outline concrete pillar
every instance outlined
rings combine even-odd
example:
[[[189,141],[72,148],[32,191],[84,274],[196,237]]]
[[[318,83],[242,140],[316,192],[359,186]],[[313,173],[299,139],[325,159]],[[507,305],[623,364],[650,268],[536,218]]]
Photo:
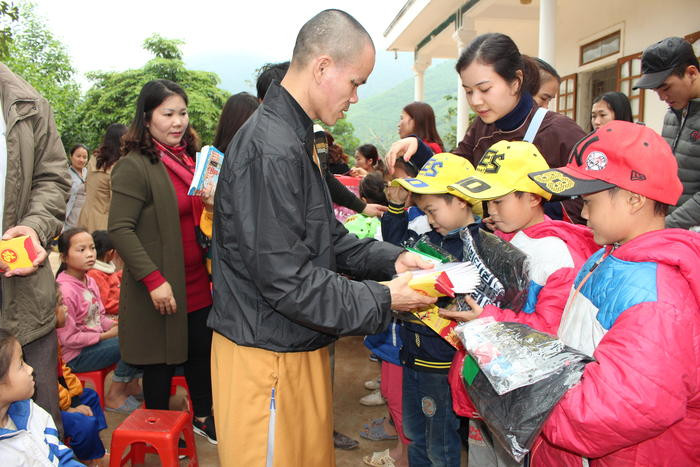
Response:
[[[414,81],[414,101],[424,101],[424,76],[425,70],[432,64],[432,59],[428,57],[417,55],[414,60],[413,70],[415,74]]]
[[[469,107],[467,101],[465,92],[462,86],[461,78],[457,76],[457,116],[456,135],[458,144],[461,141],[466,133],[469,121]],[[453,33],[453,38],[457,44],[458,58],[462,52],[466,48],[470,41],[477,36],[473,21],[465,17],[462,22],[462,26]]]
[[[538,57],[544,60],[555,67],[556,24],[556,0],[540,0],[539,21],[538,52]]]

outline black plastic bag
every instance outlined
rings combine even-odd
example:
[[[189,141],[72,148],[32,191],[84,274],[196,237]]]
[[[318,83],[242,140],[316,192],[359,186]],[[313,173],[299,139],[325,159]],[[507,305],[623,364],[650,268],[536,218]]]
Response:
[[[519,463],[530,450],[544,423],[554,407],[569,389],[579,382],[586,364],[593,361],[589,356],[562,344],[559,351],[546,357],[562,362],[557,369],[544,378],[500,395],[496,391],[482,369],[473,378],[470,384],[465,380],[466,390],[476,409],[494,437]],[[538,334],[543,346],[547,345],[547,341],[556,341],[556,337],[535,330],[519,323],[502,322],[497,324],[506,329],[520,333],[531,340],[533,333]]]

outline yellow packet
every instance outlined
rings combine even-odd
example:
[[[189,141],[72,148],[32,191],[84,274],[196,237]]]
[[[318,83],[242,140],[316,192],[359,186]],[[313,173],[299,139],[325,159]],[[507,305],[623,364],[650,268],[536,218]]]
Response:
[[[29,236],[21,236],[6,240],[0,240],[0,259],[8,266],[10,270],[32,267],[33,263],[37,256],[32,240]]]
[[[432,297],[442,297],[447,296],[454,297],[453,286],[446,273],[437,271],[429,274],[422,274],[418,276],[415,276],[410,280],[408,285],[413,289]]]

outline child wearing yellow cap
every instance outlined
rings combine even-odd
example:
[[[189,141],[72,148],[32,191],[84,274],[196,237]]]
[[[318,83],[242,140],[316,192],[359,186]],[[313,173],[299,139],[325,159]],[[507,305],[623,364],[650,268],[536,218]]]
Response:
[[[424,164],[417,176],[393,180],[386,193],[390,203],[389,211],[382,216],[382,235],[384,240],[399,245],[410,246],[423,237],[461,261],[471,260],[482,233],[475,218],[475,212],[482,213],[480,202],[457,193],[448,193],[448,186],[474,174],[474,168],[467,159],[447,153],[435,154]],[[461,443],[458,431],[459,421],[452,407],[452,400],[447,378],[455,348],[427,326],[415,323],[403,322],[399,332],[402,345],[399,355],[403,369],[402,384],[403,399],[402,414],[405,436],[412,441],[408,447],[410,465],[459,465]],[[422,236],[409,228],[409,219],[404,207],[409,197],[427,216],[432,228]],[[480,269],[483,284],[493,284],[498,281],[486,267]],[[490,303],[484,294],[477,293],[481,304]]]
[[[498,236],[514,245],[528,256],[530,283],[528,297],[522,310],[503,309],[493,305],[480,306],[474,299],[467,298],[471,311],[440,311],[444,317],[464,321],[479,317],[491,316],[500,321],[521,322],[541,331],[556,334],[567,298],[577,271],[589,256],[598,249],[589,228],[551,219],[545,216],[543,204],[553,196],[529,178],[528,173],[549,169],[548,164],[533,143],[521,141],[501,141],[491,146],[483,155],[473,175],[447,187],[449,192],[488,203],[489,218],[484,221],[490,225]],[[490,439],[482,422],[470,420],[470,465],[496,464],[496,456],[501,462],[510,460],[507,454],[483,441]],[[474,411],[462,384],[456,384],[461,378],[461,369],[455,363],[450,375],[455,408],[460,416],[471,416]],[[462,358],[455,358],[458,363]]]

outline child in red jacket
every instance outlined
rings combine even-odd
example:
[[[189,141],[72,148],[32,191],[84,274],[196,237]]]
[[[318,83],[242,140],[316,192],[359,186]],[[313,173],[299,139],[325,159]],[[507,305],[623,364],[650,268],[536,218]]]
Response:
[[[580,383],[570,389],[553,410],[531,452],[531,466],[579,466],[587,462],[591,466],[684,466],[700,464],[700,270],[700,234],[679,229],[665,229],[665,218],[669,205],[675,205],[682,192],[676,161],[667,143],[650,128],[623,121],[611,121],[575,145],[568,166],[529,175],[545,190],[561,196],[582,196],[584,203],[582,214],[602,248],[585,263],[575,280],[558,331],[558,337],[566,344],[594,357],[595,361],[587,365]]]
[[[122,275],[122,270],[118,270],[113,261],[116,251],[107,232],[103,230],[97,230],[92,233],[95,246],[96,254],[97,259],[92,269],[87,272],[87,275],[95,281],[99,290],[101,299],[106,313],[112,315],[117,315],[119,310],[120,290],[120,286]]]

